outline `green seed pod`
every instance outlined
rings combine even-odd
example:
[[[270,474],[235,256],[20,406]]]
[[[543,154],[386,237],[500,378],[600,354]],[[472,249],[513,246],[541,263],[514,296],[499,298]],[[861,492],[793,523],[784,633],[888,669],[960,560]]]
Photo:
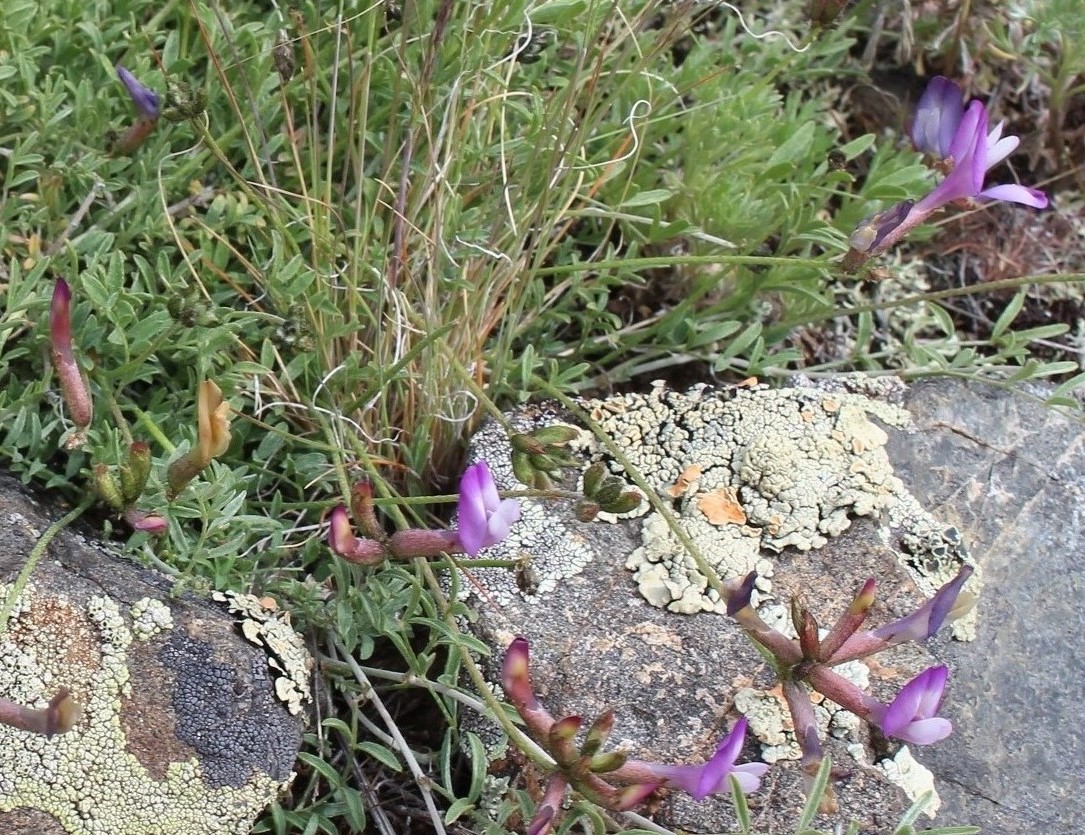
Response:
[[[538,442],[547,446],[564,444],[573,440],[578,437],[579,431],[573,427],[564,425],[550,425],[536,430],[532,433],[532,437]]]
[[[120,488],[125,506],[131,505],[142,495],[148,479],[151,467],[151,452],[149,446],[143,442],[133,442],[129,449],[127,461],[120,469]]]
[[[594,498],[597,494],[598,489],[607,473],[606,465],[601,462],[597,462],[588,467],[583,476],[583,493],[586,498]]]
[[[529,435],[521,433],[517,433],[509,437],[510,444],[514,450],[524,453],[532,453],[537,454],[543,451],[542,445]]]
[[[559,470],[558,465],[549,454],[530,454],[529,458],[532,468],[538,471],[552,474]]]
[[[589,762],[589,770],[594,773],[606,773],[614,771],[622,767],[626,762],[628,757],[620,751],[611,751],[592,757]]]
[[[603,510],[607,512],[618,514],[630,512],[635,509],[641,504],[642,496],[636,491],[631,490],[623,493],[613,502],[605,503],[600,503]]]
[[[545,472],[537,471],[534,473],[533,486],[538,490],[543,490],[543,491],[552,489],[553,485],[551,480]]]
[[[625,484],[620,478],[609,475],[602,480],[593,497],[604,507],[608,504],[617,500],[626,488]]]
[[[535,472],[531,464],[529,455],[524,452],[514,450],[511,454],[510,458],[514,474],[518,481],[525,485],[530,487],[534,482]]]
[[[100,498],[112,509],[118,513],[123,511],[126,505],[120,485],[108,467],[102,463],[94,466],[94,483],[95,489]]]

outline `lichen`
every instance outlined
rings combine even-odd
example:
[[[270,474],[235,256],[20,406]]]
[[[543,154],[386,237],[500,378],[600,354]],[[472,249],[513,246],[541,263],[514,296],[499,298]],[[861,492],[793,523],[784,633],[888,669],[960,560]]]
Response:
[[[304,712],[304,704],[312,701],[310,680],[313,662],[301,636],[291,626],[288,613],[279,612],[273,600],[232,591],[213,592],[212,598],[227,605],[228,611],[239,619],[243,637],[267,652],[269,666],[275,674],[274,686],[276,695],[294,716]]]
[[[173,628],[172,614],[168,606],[161,601],[145,596],[133,604],[130,610],[130,615],[132,619],[132,633],[137,640],[147,640],[162,632]]]
[[[681,394],[657,384],[648,394],[629,394],[589,403],[593,417],[657,494],[672,500],[677,522],[722,579],[746,574],[763,563],[766,552],[819,549],[848,529],[854,516],[876,515],[897,531],[905,550],[901,561],[926,596],[952,577],[965,556],[958,537],[951,545],[947,530],[929,515],[895,475],[885,450],[888,434],[871,417],[901,429],[911,423],[907,411],[841,387],[828,391],[811,387],[771,389],[761,385],[717,390],[702,386]],[[641,523],[642,545],[627,559],[642,595],[654,605],[685,613],[722,610],[722,603],[671,530],[656,513],[649,513]],[[616,475],[624,472],[597,444],[592,458],[605,461]]]
[[[903,746],[893,758],[888,758],[879,762],[877,766],[885,775],[888,780],[901,788],[909,799],[914,803],[926,792],[930,792],[931,796],[924,808],[924,814],[933,819],[941,806],[941,799],[936,791],[932,772],[920,763],[915,760],[907,746]]]
[[[0,771],[0,812],[31,808],[53,816],[70,835],[157,835],[166,831],[180,835],[211,835],[217,833],[247,834],[257,814],[276,797],[283,785],[259,773],[241,788],[209,788],[197,758],[169,764],[164,779],[155,779],[129,750],[121,718],[122,700],[132,690],[126,658],[134,636],[118,605],[107,596],[94,596],[80,609],[64,598],[39,594],[32,583],[24,592],[6,633],[0,640],[0,695],[30,706],[43,707],[58,684],[69,685],[84,711],[72,731],[49,739],[0,725],[0,750],[4,750],[5,766]],[[0,586],[0,599],[10,588]]]

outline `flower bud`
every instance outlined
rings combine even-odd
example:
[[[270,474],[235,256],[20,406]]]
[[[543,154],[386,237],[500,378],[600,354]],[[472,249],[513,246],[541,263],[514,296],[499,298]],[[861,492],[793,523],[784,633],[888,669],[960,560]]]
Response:
[[[117,513],[121,513],[125,508],[127,504],[120,484],[109,468],[104,464],[96,464],[93,469],[94,477],[94,487],[101,500]]]
[[[82,432],[91,422],[93,416],[92,401],[84,379],[73,352],[70,312],[71,293],[69,285],[62,279],[58,279],[53,292],[50,310],[50,338],[53,365],[57,372],[64,400],[68,408],[71,419],[77,428],[77,437],[71,442],[76,446],[82,446]]]
[[[143,493],[150,473],[151,465],[151,453],[149,445],[144,442],[137,441],[131,444],[128,453],[127,461],[120,467],[120,488],[126,506],[134,503]]]

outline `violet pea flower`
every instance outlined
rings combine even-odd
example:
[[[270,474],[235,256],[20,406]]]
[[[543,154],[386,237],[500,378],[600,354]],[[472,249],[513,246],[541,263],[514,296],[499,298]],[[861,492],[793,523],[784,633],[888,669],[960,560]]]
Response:
[[[159,95],[139,82],[131,72],[121,65],[117,65],[115,69],[120,79],[141,117],[148,120],[156,120],[160,114]]]
[[[1019,203],[1037,208],[1045,208],[1049,201],[1043,191],[1015,184],[1003,184],[984,189],[983,184],[988,170],[1008,156],[1017,146],[1020,138],[1012,136],[1002,137],[1002,122],[988,133],[988,116],[985,105],[975,100],[970,103],[959,121],[948,149],[953,168],[936,188],[913,207],[912,216],[925,216],[936,209],[956,200],[974,198],[982,200],[1000,200]]]
[[[933,154],[940,160],[950,156],[950,147],[963,113],[962,92],[956,84],[943,76],[935,76],[928,84],[918,103],[911,133],[913,145],[920,152]]]
[[[457,536],[464,551],[474,558],[484,548],[497,544],[507,536],[512,524],[518,520],[520,515],[520,503],[513,499],[501,500],[492,475],[486,462],[481,460],[467,469],[461,479],[458,506],[458,525]]]
[[[948,720],[935,715],[942,701],[948,676],[948,669],[944,664],[925,670],[906,684],[888,706],[880,705],[873,710],[884,735],[919,745],[931,744],[948,737],[952,731],[952,723]]]
[[[700,801],[712,794],[731,792],[730,774],[735,776],[743,793],[756,792],[760,787],[760,779],[770,767],[766,763],[735,764],[743,744],[748,722],[743,716],[736,724],[729,734],[721,740],[713,757],[701,765],[671,765],[656,763],[636,763],[648,770],[658,779],[689,794],[696,800]]]

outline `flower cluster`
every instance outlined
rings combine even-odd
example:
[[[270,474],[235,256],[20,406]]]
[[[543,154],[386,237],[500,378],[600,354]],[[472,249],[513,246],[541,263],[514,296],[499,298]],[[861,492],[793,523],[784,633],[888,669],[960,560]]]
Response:
[[[544,835],[551,830],[568,786],[599,805],[617,811],[632,809],[661,787],[681,790],[700,800],[714,794],[730,794],[733,776],[743,793],[757,791],[768,766],[762,763],[735,765],[745,738],[746,720],[742,718],[720,742],[714,755],[703,764],[669,764],[629,759],[618,751],[601,752],[614,724],[614,712],[607,710],[589,726],[579,747],[574,742],[583,722],[580,716],[553,717],[537,698],[531,678],[529,642],[518,636],[507,649],[502,666],[502,685],[506,696],[520,715],[529,733],[553,758],[554,766],[546,790],[526,831],[532,835]]]
[[[974,568],[965,564],[933,597],[911,614],[876,629],[859,631],[875,601],[875,579],[867,580],[834,626],[823,635],[814,617],[801,603],[792,603],[792,618],[799,638],[793,639],[768,626],[752,608],[751,601],[756,575],[752,573],[729,587],[728,612],[757,644],[774,659],[808,773],[812,773],[822,757],[813,710],[804,683],[880,729],[884,735],[916,744],[929,744],[945,738],[953,730],[950,721],[936,716],[948,678],[948,669],[942,665],[928,669],[907,683],[888,705],[877,701],[830,668],[909,641],[925,641],[943,626],[968,612],[976,602],[973,596],[962,591]]]
[[[500,542],[507,536],[513,523],[519,519],[520,505],[516,499],[502,499],[486,461],[480,461],[467,469],[461,478],[458,507],[458,528],[450,531],[418,529],[404,529],[387,536],[375,516],[371,486],[363,481],[353,489],[351,513],[367,534],[363,538],[354,534],[347,508],[341,505],[332,510],[329,532],[329,544],[333,552],[351,562],[373,566],[387,559],[435,558],[450,553],[466,553],[475,558],[483,549]]]
[[[947,175],[928,195],[917,201],[907,201],[863,221],[851,236],[851,248],[844,260],[845,268],[853,271],[871,257],[887,250],[936,211],[950,204],[978,201],[1007,201],[1043,209],[1049,204],[1047,196],[1037,189],[1016,184],[1002,184],[984,187],[988,172],[1016,149],[1020,141],[1019,136],[1003,135],[1004,121],[989,129],[988,111],[982,102],[974,99],[965,106],[960,88],[949,79],[939,76],[932,79],[919,101],[911,133],[912,142],[916,149],[934,157],[934,166]]]

